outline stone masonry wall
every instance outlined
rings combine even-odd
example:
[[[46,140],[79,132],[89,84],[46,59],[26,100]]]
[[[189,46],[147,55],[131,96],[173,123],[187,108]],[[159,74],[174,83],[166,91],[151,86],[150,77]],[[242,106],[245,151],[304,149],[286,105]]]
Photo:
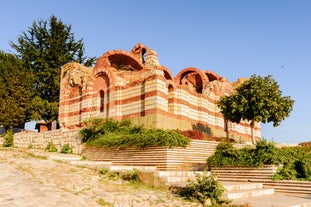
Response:
[[[73,153],[80,154],[82,153],[82,144],[81,139],[79,135],[79,130],[65,130],[59,129],[61,130],[56,130],[48,131],[40,133],[32,132],[22,132],[14,134],[14,146],[21,148],[26,148],[45,149],[48,143],[51,142],[58,148],[58,151],[60,151],[62,146],[66,144],[69,144],[73,151]]]

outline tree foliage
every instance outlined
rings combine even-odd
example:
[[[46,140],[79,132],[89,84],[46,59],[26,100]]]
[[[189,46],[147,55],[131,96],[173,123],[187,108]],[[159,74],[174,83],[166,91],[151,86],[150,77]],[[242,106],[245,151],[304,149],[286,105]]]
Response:
[[[218,102],[218,106],[225,119],[233,122],[238,123],[242,120],[247,120],[251,122],[252,136],[253,144],[256,144],[253,132],[254,124],[256,122],[263,122],[261,123],[273,122],[273,126],[278,126],[282,120],[288,117],[293,108],[294,101],[288,96],[282,96],[282,92],[279,88],[279,86],[275,80],[270,75],[265,77],[253,75],[250,79],[246,81],[238,87],[234,93],[229,96],[225,96],[221,98]]]
[[[57,19],[55,16],[51,16],[49,21],[44,20],[40,20],[36,22],[18,37],[17,43],[11,42],[11,46],[17,51],[19,57],[24,61],[26,65],[34,75],[34,83],[33,83],[35,94],[33,102],[33,114],[32,118],[36,120],[43,119],[48,122],[55,120],[57,120],[58,110],[61,66],[69,62],[75,61],[89,66],[93,64],[96,58],[86,58],[84,55],[84,48],[83,39],[76,40],[73,33],[71,31],[71,25],[65,25],[62,21]]]
[[[7,54],[0,51],[0,115],[0,123],[6,130],[12,127],[17,126],[22,123],[29,121],[29,110],[30,106],[31,98],[33,94],[32,89],[32,84],[33,77],[30,71],[26,69],[22,61],[21,61],[15,56],[11,54]]]

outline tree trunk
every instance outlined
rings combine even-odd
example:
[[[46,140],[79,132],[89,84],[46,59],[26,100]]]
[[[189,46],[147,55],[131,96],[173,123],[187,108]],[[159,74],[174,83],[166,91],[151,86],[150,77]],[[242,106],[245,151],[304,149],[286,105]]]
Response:
[[[252,120],[250,124],[251,128],[251,132],[252,144],[255,145],[257,144],[254,133],[254,120]]]
[[[228,144],[230,142],[229,135],[228,122],[229,122],[226,118],[225,121],[225,125],[226,137]]]

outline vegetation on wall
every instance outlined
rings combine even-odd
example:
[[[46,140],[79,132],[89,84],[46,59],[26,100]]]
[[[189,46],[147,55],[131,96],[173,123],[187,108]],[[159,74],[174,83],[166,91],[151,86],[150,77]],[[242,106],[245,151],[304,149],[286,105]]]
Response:
[[[204,140],[205,136],[204,135],[201,131],[197,130],[186,130],[182,131],[176,131],[182,134],[183,136],[193,139],[200,140]]]
[[[150,128],[146,128],[142,126],[136,126],[132,125],[130,120],[126,120],[118,121],[110,119],[97,118],[93,118],[85,122],[85,126],[80,132],[81,137],[83,142],[85,142],[87,146],[105,147],[114,148],[123,148],[133,146],[140,148],[144,148],[150,146],[166,146],[171,148],[174,147],[185,147],[189,144],[190,140],[182,135],[172,130],[166,130]]]
[[[202,132],[206,137],[213,137],[213,134],[211,128],[209,126],[201,124],[202,123],[196,123],[198,124],[193,124],[192,127],[193,130],[197,130]]]
[[[208,166],[214,166],[218,167],[227,166],[246,166],[259,167],[265,165],[269,165],[273,164],[282,166],[279,170],[274,176],[275,179],[291,180],[300,179],[307,180],[311,180],[311,146],[307,146],[287,147],[277,148],[274,143],[263,140],[257,144],[255,148],[253,147],[246,147],[239,149],[234,148],[232,144],[228,143],[221,143],[217,146],[216,151],[213,156],[209,157],[207,161]]]

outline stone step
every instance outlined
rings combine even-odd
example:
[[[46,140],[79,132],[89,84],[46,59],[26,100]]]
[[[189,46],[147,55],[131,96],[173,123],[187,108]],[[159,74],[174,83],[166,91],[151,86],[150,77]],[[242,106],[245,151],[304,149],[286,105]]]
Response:
[[[156,166],[132,166],[112,165],[108,167],[108,170],[112,172],[122,172],[131,171],[135,169],[136,169],[142,172],[155,172],[157,168]]]
[[[273,195],[274,193],[274,189],[270,188],[257,188],[259,189],[255,189],[237,190],[232,190],[225,192],[223,197],[226,199],[232,199],[243,198],[256,197],[260,196]]]
[[[221,182],[221,183],[227,191],[231,191],[244,190],[259,189],[261,189],[263,188],[263,184],[261,183],[243,182]]]
[[[201,174],[201,175],[205,172],[201,171],[156,171],[154,175],[155,176],[159,178],[166,186],[173,186],[171,185],[178,186],[186,186],[187,183],[191,180],[195,180],[196,176],[196,174]],[[209,175],[209,173],[206,174]]]
[[[75,161],[73,160],[77,161],[82,159],[80,155],[72,154],[68,154],[54,153],[56,154],[52,153],[48,153],[47,156],[51,159],[55,160],[68,161]]]
[[[99,161],[80,160],[73,160],[69,161],[70,164],[82,166],[86,166],[93,169],[97,169],[108,168],[111,166],[111,162]]]
[[[234,205],[246,205],[254,207],[311,207],[311,199],[309,198],[300,197],[288,195],[265,195],[267,196],[244,198],[234,199],[232,203]]]
[[[220,181],[227,182],[259,182],[259,183],[263,182],[267,182],[271,181],[271,178],[256,178],[250,177],[252,178],[247,178],[231,177],[229,178],[221,177],[216,178]]]

